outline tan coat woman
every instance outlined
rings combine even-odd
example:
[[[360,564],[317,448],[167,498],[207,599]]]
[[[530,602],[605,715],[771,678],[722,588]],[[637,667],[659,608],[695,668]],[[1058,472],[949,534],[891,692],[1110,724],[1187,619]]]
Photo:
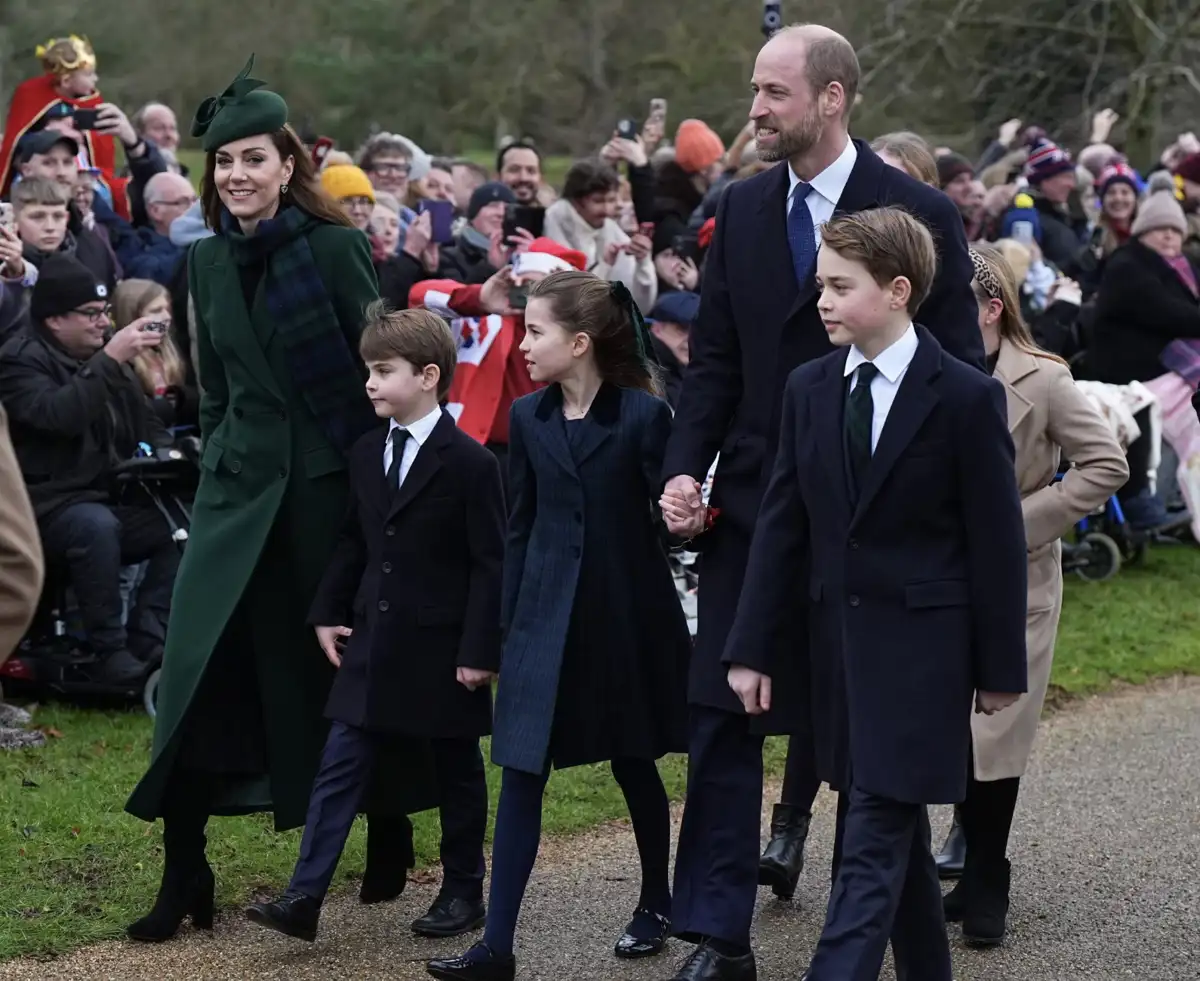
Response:
[[[7,417],[0,406],[0,665],[4,662],[22,638],[37,607],[43,577],[43,556],[37,527],[21,473],[8,432]]]
[[[1064,361],[1038,348],[1021,317],[1017,276],[998,249],[980,244],[971,253],[976,273],[972,284],[979,306],[979,325],[993,376],[1005,386],[1009,429],[1015,448],[1015,463],[1022,500],[1028,555],[1028,590],[1026,628],[1028,690],[1014,705],[992,716],[972,716],[973,760],[965,799],[957,811],[955,829],[937,861],[945,878],[956,850],[963,855],[962,879],[944,899],[947,922],[962,921],[964,939],[973,945],[996,945],[1005,938],[1011,868],[1005,855],[1021,778],[1031,753],[1048,685],[1062,601],[1061,537],[1077,521],[1100,506],[1128,479],[1128,466],[1117,441],[1100,414],[1075,384]],[[1063,458],[1072,464],[1061,481],[1054,480]]]

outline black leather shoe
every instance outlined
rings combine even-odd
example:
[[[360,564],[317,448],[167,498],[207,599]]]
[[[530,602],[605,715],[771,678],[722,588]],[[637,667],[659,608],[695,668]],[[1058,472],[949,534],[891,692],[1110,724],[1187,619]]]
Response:
[[[791,899],[794,895],[797,883],[804,866],[804,849],[812,814],[802,808],[784,804],[778,804],[774,806],[771,828],[771,837],[760,859],[759,885],[769,885],[776,896],[783,899]]]
[[[615,946],[614,953],[618,958],[633,959],[655,956],[663,951],[670,931],[670,922],[668,918],[640,907],[634,914],[634,918],[627,926]],[[645,921],[653,921],[657,930],[650,936],[636,935],[632,932],[639,918]]]
[[[515,981],[515,959],[512,955],[504,956],[498,955],[481,942],[471,948],[465,955],[453,958],[431,960],[426,964],[427,973],[433,977],[445,981]]]
[[[942,849],[935,857],[939,878],[943,880],[957,879],[962,876],[966,858],[967,845],[961,822],[961,808],[956,804],[952,824]]]
[[[377,816],[367,815],[367,844],[364,877],[360,890],[360,902],[367,905],[393,901],[404,892],[408,872],[415,864],[412,837],[412,826],[406,817]]]
[[[1011,867],[1007,860],[1000,860],[999,864],[976,867],[973,862],[966,875],[971,881],[962,922],[963,939],[970,945],[981,947],[997,946],[1002,943],[1006,935],[1006,922],[1009,906]]]
[[[671,981],[757,981],[756,963],[752,952],[738,957],[731,957],[722,955],[706,944],[701,944],[681,966]]]
[[[412,923],[412,931],[417,935],[430,938],[449,938],[469,933],[484,925],[486,918],[486,909],[482,900],[469,901],[459,898],[439,896],[426,914]]]
[[[247,919],[261,926],[310,943],[315,941],[321,905],[317,900],[303,894],[289,892],[273,902],[252,904],[244,911]]]

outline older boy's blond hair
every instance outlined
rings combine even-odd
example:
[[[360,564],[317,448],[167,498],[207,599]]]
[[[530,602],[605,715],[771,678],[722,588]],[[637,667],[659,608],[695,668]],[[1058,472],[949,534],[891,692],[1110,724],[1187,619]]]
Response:
[[[20,213],[23,209],[33,206],[68,206],[71,200],[72,192],[71,188],[57,182],[40,179],[25,179],[14,184],[11,193],[11,201],[15,213]]]
[[[910,315],[914,314],[931,290],[937,269],[937,254],[932,234],[924,223],[902,208],[890,206],[835,217],[821,227],[822,247],[831,249],[839,255],[864,266],[882,288],[900,276],[906,278],[912,286],[907,308]]]

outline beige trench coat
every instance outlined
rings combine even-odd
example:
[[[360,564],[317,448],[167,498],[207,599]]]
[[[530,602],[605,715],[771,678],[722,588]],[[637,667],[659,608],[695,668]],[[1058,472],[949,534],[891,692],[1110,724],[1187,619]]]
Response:
[[[43,559],[38,529],[9,435],[6,415],[0,406],[0,663],[4,662],[22,638],[36,609],[43,580]]]
[[[1027,353],[1004,340],[994,375],[1006,388],[1009,429],[1014,442],[1018,482],[1021,493],[1028,552],[1028,590],[1026,636],[1028,664],[1028,691],[1012,706],[992,716],[972,715],[975,775],[978,780],[989,781],[1022,776],[1030,756],[1049,681],[1062,600],[1061,537],[1077,521],[1103,504],[1128,478],[1128,466],[1122,450],[1098,411],[1075,385],[1069,370],[1059,362]],[[1060,451],[1073,465],[1060,482],[1052,483],[1060,462]]]

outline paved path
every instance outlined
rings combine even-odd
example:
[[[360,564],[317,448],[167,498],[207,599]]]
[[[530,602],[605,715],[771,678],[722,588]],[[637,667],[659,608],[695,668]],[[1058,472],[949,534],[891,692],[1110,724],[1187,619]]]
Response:
[[[1128,978],[1173,981],[1200,977],[1200,680],[1131,691],[1073,707],[1056,715],[1043,731],[1036,763],[1026,779],[1013,839],[1014,901],[1009,943],[991,953],[966,950],[955,940],[955,981],[1105,981]],[[430,942],[413,939],[406,926],[430,902],[433,886],[415,884],[391,907],[366,909],[341,899],[327,906],[318,943],[307,945],[255,929],[233,914],[219,922],[215,938],[190,932],[174,943],[148,949],[124,943],[103,944],[51,962],[14,962],[0,967],[0,978],[15,981],[248,981],[322,979],[418,981],[425,957],[462,949],[462,941]],[[521,981],[664,981],[685,947],[677,944],[658,962],[628,966],[609,955],[636,892],[637,864],[631,833],[619,823],[579,838],[550,841],[543,848],[521,922]],[[832,797],[821,798],[810,842],[811,871],[805,873],[796,905],[762,897],[757,923],[760,976],[765,981],[794,981],[804,968],[821,925],[832,836]],[[939,836],[948,816],[937,814]]]

